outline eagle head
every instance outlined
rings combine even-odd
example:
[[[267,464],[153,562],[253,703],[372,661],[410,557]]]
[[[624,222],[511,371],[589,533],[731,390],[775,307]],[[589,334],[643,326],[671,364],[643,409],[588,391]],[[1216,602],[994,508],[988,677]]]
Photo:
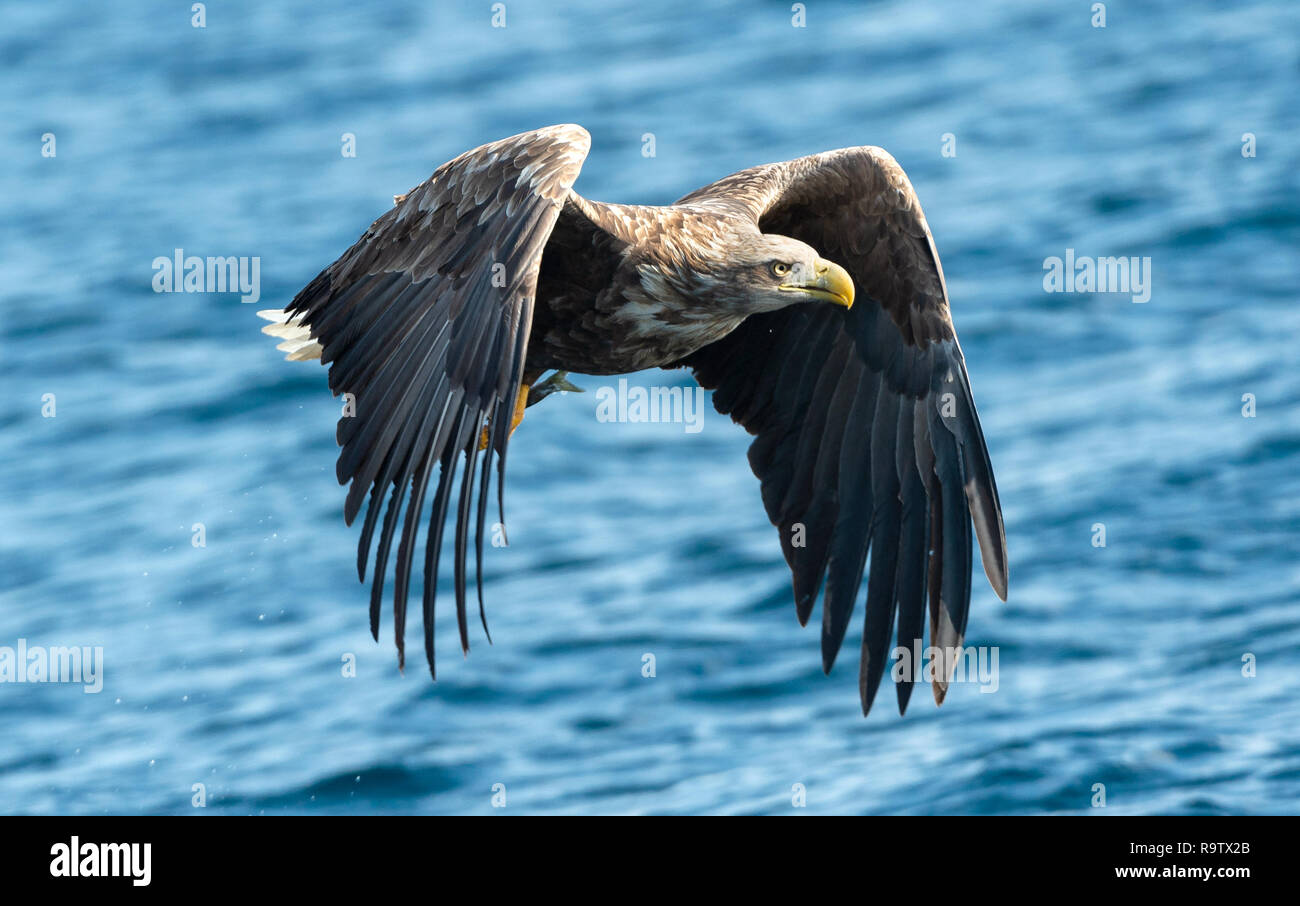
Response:
[[[815,249],[803,242],[786,236],[754,232],[748,235],[730,237],[693,264],[697,270],[697,293],[715,306],[746,315],[779,309],[799,302],[828,302],[848,308],[852,305],[855,293],[853,280],[843,267],[818,255]]]

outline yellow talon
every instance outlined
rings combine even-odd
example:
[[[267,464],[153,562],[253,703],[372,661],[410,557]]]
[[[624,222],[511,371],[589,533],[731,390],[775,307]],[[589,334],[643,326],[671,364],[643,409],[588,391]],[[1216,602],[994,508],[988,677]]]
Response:
[[[523,420],[529,394],[530,384],[524,383],[520,387],[510,429],[511,434]],[[487,449],[490,441],[489,425],[484,426],[480,436],[479,447],[480,451]]]
[[[511,434],[518,426],[522,422],[527,404],[530,388],[529,384],[523,383],[520,388],[516,403],[515,410],[512,420],[510,431]]]

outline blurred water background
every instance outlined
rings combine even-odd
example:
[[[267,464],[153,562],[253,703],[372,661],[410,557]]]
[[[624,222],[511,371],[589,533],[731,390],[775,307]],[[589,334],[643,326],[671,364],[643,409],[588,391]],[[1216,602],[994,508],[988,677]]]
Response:
[[[0,812],[194,812],[195,784],[204,784],[208,812],[490,812],[494,784],[505,784],[509,813],[791,813],[794,785],[804,784],[808,813],[1300,812],[1300,353],[1300,6],[1287,2],[1109,2],[1101,29],[1088,2],[807,2],[805,28],[792,27],[791,4],[507,0],[504,29],[487,3],[209,2],[205,28],[192,27],[190,3],[45,3],[0,2],[0,357],[0,644],[103,646],[105,688],[0,683]],[[441,623],[438,683],[416,662],[398,673],[387,612],[379,646],[372,641],[333,469],[337,410],[319,366],[283,363],[252,311],[282,305],[402,193],[451,156],[483,142],[558,121],[584,124],[594,147],[576,189],[594,199],[659,204],[742,167],[851,144],[881,144],[909,171],[937,240],[1001,491],[1011,556],[1010,603],[1000,604],[978,574],[967,644],[1000,649],[998,691],[956,685],[940,710],[923,688],[900,719],[887,688],[864,721],[856,697],[858,618],[832,675],[821,675],[817,630],[797,627],[784,563],[745,459],[748,436],[710,410],[702,428],[597,422],[594,393],[554,398],[531,410],[513,443],[506,502],[512,547],[487,553],[489,646],[475,627],[469,659],[457,655],[452,622]],[[185,253],[261,257],[261,301],[248,306],[231,294],[154,294],[152,259]],[[1043,292],[1043,260],[1066,253],[1151,257],[1152,298]],[[656,677],[642,677],[643,654],[656,655]]]

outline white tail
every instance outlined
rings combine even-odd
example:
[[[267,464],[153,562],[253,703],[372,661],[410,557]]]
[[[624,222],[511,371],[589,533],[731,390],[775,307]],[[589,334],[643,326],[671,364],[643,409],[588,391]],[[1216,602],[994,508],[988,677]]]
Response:
[[[303,361],[320,358],[323,350],[319,343],[312,338],[309,327],[301,321],[300,315],[291,317],[287,311],[272,309],[257,311],[258,316],[272,322],[262,328],[262,333],[283,339],[276,348],[287,353],[286,361]]]

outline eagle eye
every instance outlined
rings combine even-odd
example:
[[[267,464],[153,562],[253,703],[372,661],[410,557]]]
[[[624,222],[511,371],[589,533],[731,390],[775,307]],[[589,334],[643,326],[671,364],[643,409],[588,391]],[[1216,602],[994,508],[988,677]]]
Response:
[[[774,275],[780,277],[786,275],[790,270],[790,265],[782,262],[773,262],[771,265],[771,270]]]

